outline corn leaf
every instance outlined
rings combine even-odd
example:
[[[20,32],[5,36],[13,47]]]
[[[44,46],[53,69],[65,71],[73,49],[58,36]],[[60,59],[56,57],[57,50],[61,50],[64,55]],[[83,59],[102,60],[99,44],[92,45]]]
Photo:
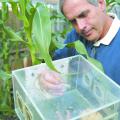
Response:
[[[5,21],[8,19],[8,7],[7,3],[2,3],[2,20]]]
[[[53,65],[51,56],[49,54],[49,49],[51,41],[51,25],[50,14],[48,8],[44,5],[43,4],[39,5],[36,9],[36,12],[34,17],[33,20],[33,30],[32,32],[34,37],[34,41],[32,42],[34,42],[36,47],[40,50],[40,56],[44,59],[46,63],[51,69],[56,70],[55,66]]]
[[[13,31],[10,27],[5,27],[4,25],[4,30],[9,37],[9,39],[13,40],[11,41],[21,42],[27,45],[29,44],[25,41]]]
[[[93,58],[89,57],[89,55],[83,43],[79,40],[76,41],[72,43],[67,44],[66,46],[69,47],[75,48],[77,52],[81,54],[82,55],[84,55],[87,59],[87,60],[93,64],[102,71],[104,71],[102,64],[100,62]]]
[[[97,60],[93,58],[89,57],[87,57],[88,61],[92,63],[93,64],[102,71],[104,72],[104,69],[101,63]]]
[[[83,43],[79,40],[78,40],[74,42],[75,47],[78,53],[79,52],[81,54],[85,55],[87,58],[89,56],[85,47]]]
[[[75,42],[75,47],[78,53],[83,54],[87,57],[87,60],[93,64],[102,71],[104,71],[102,64],[100,62],[93,58],[89,57],[88,53],[83,43],[79,40]]]

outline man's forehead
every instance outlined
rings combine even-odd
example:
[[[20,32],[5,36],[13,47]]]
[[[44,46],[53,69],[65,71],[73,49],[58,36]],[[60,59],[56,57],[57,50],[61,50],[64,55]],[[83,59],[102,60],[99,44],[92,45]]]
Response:
[[[90,4],[89,3],[87,0],[65,0],[65,2],[64,2],[62,10],[65,11],[66,11],[66,9],[71,11],[72,10],[77,9],[75,8],[79,9],[77,8],[82,9],[86,6]]]
[[[84,14],[85,13],[87,13],[85,12],[89,10],[88,7],[89,9],[88,4],[90,3],[86,2],[88,3],[82,1],[86,1],[84,0],[80,0],[81,1],[78,0],[76,1],[80,1],[78,3],[76,2],[72,3],[74,4],[71,3],[67,4],[67,2],[65,6],[63,6],[63,10],[64,14],[67,18],[67,19],[71,20],[75,18]],[[83,6],[84,4],[84,8]]]

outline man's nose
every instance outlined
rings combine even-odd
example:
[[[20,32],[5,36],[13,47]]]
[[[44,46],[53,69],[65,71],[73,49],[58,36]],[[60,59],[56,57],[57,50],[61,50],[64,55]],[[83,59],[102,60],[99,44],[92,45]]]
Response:
[[[78,19],[80,18],[76,19],[77,25],[78,30],[80,31],[85,29],[86,27],[86,23],[85,19]]]

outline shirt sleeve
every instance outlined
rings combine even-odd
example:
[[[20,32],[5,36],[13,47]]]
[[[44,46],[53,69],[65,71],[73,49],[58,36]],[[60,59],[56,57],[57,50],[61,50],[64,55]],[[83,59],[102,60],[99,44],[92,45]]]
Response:
[[[76,54],[76,50],[74,48],[70,48],[64,47],[63,49],[59,49],[55,51],[53,59],[55,60],[67,57],[74,56]],[[76,33],[75,29],[74,30],[73,28],[71,32],[67,34],[66,41],[65,39],[64,44],[70,43],[75,41],[79,39],[79,35]]]

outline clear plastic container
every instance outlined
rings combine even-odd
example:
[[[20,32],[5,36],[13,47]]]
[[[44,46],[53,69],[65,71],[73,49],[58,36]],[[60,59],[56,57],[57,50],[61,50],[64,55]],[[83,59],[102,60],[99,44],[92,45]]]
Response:
[[[42,64],[13,71],[12,73],[13,77],[13,88],[14,92],[15,110],[18,116],[21,120],[120,120],[120,87],[108,77],[93,65],[86,60],[86,59],[79,55],[77,56],[71,57],[58,60],[57,60],[53,62],[57,69],[59,70],[65,85],[66,89],[63,95],[59,96],[55,96],[43,90],[40,86],[38,81],[38,77],[40,73],[44,69],[50,69],[48,68],[47,68],[46,64]]]

